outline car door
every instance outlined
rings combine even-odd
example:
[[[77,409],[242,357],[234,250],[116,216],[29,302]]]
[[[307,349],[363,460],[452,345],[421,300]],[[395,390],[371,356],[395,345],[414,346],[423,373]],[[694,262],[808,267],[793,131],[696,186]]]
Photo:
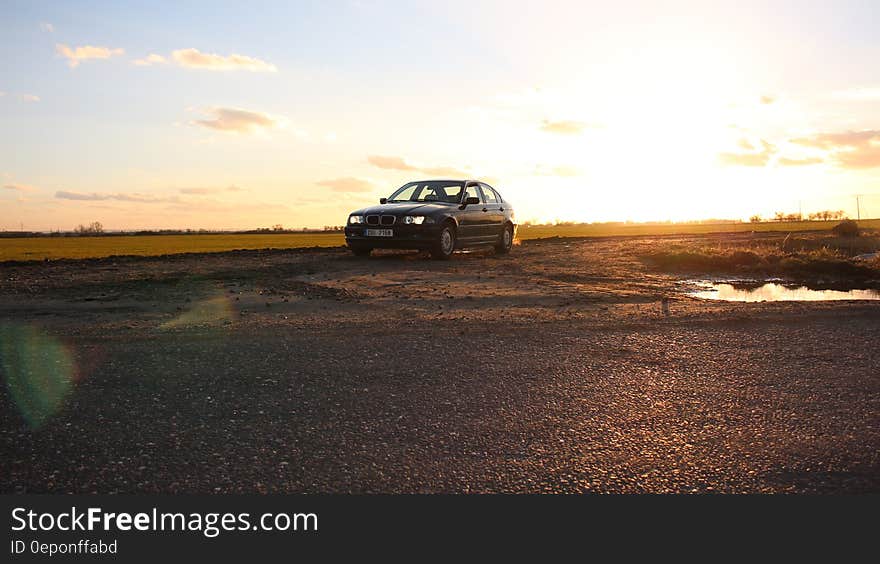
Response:
[[[464,194],[461,201],[463,202],[469,197],[475,197],[480,200],[480,204],[473,204],[465,206],[464,209],[457,211],[456,215],[458,222],[458,239],[464,242],[478,242],[482,237],[482,223],[484,218],[482,194],[477,183],[471,183],[466,186]]]
[[[484,183],[480,183],[481,190],[483,194],[484,208],[484,233],[486,237],[493,240],[500,236],[505,219],[503,207],[503,203],[492,187]]]

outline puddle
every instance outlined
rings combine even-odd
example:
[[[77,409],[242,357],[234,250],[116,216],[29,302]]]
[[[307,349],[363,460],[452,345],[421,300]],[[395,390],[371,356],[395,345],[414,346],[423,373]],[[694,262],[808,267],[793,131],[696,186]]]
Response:
[[[816,290],[801,286],[771,282],[757,285],[705,282],[699,283],[700,289],[688,293],[692,296],[705,299],[742,302],[786,301],[828,301],[851,300],[880,300],[880,290],[868,289],[836,290]]]

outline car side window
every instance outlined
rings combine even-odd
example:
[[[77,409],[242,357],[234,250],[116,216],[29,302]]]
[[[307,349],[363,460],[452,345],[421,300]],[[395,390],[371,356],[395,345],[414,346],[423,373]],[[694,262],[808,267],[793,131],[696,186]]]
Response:
[[[482,202],[482,198],[477,185],[468,185],[465,191],[465,198],[476,197]]]
[[[444,201],[451,203],[458,203],[460,199],[462,187],[459,183],[459,185],[454,185],[442,187],[445,194]]]
[[[480,184],[481,189],[484,196],[485,203],[490,204],[495,204],[499,203],[499,201],[496,194],[492,188],[485,184]]]

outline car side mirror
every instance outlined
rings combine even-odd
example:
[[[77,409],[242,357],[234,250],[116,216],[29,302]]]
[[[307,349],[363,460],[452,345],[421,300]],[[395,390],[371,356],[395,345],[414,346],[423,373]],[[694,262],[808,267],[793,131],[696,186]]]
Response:
[[[480,199],[478,197],[470,196],[472,197],[467,197],[464,202],[465,205],[476,205],[480,203]]]
[[[387,198],[383,197],[384,198],[380,198],[379,202],[380,204],[384,204],[387,203]]]

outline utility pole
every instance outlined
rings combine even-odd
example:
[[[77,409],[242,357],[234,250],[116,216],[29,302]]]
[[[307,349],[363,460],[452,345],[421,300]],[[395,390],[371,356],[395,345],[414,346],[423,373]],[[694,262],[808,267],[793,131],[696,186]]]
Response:
[[[856,196],[857,212],[857,220],[860,220],[860,195],[857,194]]]

